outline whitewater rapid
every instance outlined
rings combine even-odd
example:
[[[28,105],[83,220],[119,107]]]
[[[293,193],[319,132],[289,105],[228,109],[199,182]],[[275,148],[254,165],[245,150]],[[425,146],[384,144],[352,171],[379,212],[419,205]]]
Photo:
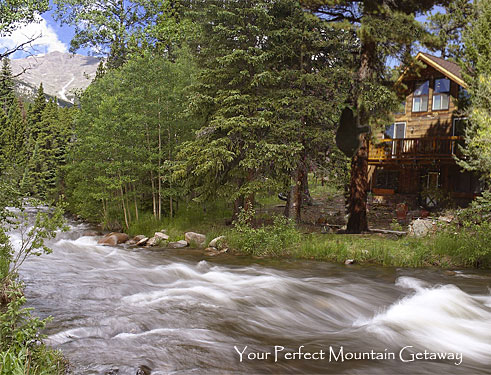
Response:
[[[54,316],[46,331],[46,342],[62,350],[70,361],[74,374],[135,374],[138,368],[145,366],[155,374],[254,374],[259,373],[304,374],[371,374],[416,373],[489,374],[491,363],[491,276],[489,272],[462,271],[452,276],[438,270],[419,270],[373,267],[346,266],[317,262],[259,260],[246,257],[207,258],[199,251],[100,246],[94,237],[81,236],[87,226],[74,224],[69,233],[61,234],[51,245],[54,253],[29,259],[20,273],[25,282],[28,301],[40,316]],[[401,349],[405,359],[429,353],[461,353],[462,359],[458,366],[455,359],[420,359],[404,362],[398,357]],[[377,353],[394,353],[394,358],[375,358]],[[299,353],[295,360],[290,358],[298,351],[311,354],[309,359]],[[325,352],[324,359],[313,359],[312,354]],[[344,355],[332,361],[332,353],[339,354],[342,349]],[[12,242],[19,244],[17,234],[11,233]],[[236,349],[245,351],[242,360]],[[360,359],[353,359],[360,352]]]

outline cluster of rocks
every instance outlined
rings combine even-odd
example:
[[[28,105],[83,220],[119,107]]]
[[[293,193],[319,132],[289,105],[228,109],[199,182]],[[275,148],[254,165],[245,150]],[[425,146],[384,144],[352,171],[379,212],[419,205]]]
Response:
[[[215,256],[227,252],[228,248],[224,236],[222,236],[215,238],[209,242],[208,246],[206,246],[206,235],[194,232],[186,232],[183,240],[173,242],[169,241],[170,237],[166,232],[166,230],[162,230],[155,233],[153,237],[147,237],[143,235],[138,235],[130,239],[127,234],[118,232],[112,232],[105,235],[98,240],[98,244],[109,246],[112,246],[125,243],[129,245],[134,245],[140,247],[150,247],[159,246],[173,249],[184,248],[189,246],[197,248],[204,248],[205,254],[209,256]]]
[[[449,215],[447,216],[440,216],[437,218],[419,218],[412,221],[411,222],[408,227],[408,235],[416,237],[423,237],[437,232],[438,229],[442,226],[449,224],[455,220],[454,216]]]

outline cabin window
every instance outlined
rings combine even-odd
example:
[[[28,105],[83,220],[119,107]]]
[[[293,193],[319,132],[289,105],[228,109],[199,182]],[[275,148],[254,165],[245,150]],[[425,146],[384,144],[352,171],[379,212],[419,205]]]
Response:
[[[413,103],[412,112],[426,112],[428,109],[428,102],[429,84],[429,80],[425,81],[420,81],[416,83],[416,88],[413,95]]]
[[[433,101],[432,110],[447,110],[449,107],[450,80],[446,78],[441,78],[439,79],[435,79],[434,93],[433,97]]]

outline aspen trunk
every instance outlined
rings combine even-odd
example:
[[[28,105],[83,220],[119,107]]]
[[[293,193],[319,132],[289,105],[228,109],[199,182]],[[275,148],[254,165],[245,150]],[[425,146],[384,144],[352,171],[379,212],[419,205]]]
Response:
[[[136,221],[140,220],[139,219],[139,216],[137,200],[136,189],[133,184],[134,197],[135,213]]]
[[[127,210],[125,204],[123,189],[122,185],[120,185],[120,188],[121,200],[124,216],[126,227],[128,230],[129,226],[127,212]]]

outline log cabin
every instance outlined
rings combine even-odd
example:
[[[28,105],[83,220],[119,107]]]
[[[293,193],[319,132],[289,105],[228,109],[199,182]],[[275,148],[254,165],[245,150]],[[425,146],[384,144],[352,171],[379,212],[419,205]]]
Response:
[[[392,195],[400,201],[404,201],[413,206],[417,205],[431,207],[437,206],[444,197],[460,205],[465,205],[480,192],[479,180],[475,175],[460,168],[454,159],[459,152],[458,144],[462,144],[466,119],[460,114],[458,102],[467,96],[466,85],[462,77],[459,65],[435,56],[420,52],[416,57],[418,69],[409,68],[399,77],[398,86],[402,88],[405,100],[401,105],[400,113],[394,114],[394,123],[387,126],[384,131],[375,135],[375,141],[370,143],[368,155],[370,189],[374,197],[380,200]]]

